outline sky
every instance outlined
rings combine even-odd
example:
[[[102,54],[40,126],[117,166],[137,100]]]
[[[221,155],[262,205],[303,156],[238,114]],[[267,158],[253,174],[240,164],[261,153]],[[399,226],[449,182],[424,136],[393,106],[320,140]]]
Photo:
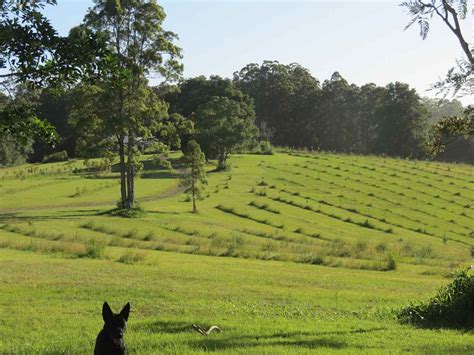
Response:
[[[399,6],[399,1],[384,0],[372,1],[355,0],[349,1],[334,0],[330,1],[233,0],[223,1],[168,0],[159,2],[163,7],[167,15],[163,28],[179,34],[178,44],[183,50],[184,77],[217,75],[229,77],[249,63],[261,63],[265,60],[276,60],[284,64],[296,62],[309,69],[312,74],[322,82],[330,77],[337,70],[348,82],[360,85],[371,82],[382,86],[395,81],[405,82],[416,89],[420,95],[434,97],[436,93],[427,89],[455,65],[455,59],[464,56],[457,39],[440,19],[434,18],[431,23],[430,33],[425,41],[420,38],[418,26],[403,31],[409,19],[405,9]],[[92,4],[92,0],[58,0],[58,5],[47,9],[46,14],[61,34],[67,34],[69,29],[81,22],[87,10]],[[465,38],[471,38],[472,17],[463,23]],[[474,95],[460,99],[465,104],[474,104]]]

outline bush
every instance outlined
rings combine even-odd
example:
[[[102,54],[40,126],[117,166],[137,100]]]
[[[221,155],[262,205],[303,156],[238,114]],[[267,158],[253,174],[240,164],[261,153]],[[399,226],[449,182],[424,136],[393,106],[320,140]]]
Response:
[[[49,155],[46,155],[43,159],[43,163],[60,162],[66,161],[68,160],[68,156],[67,151],[61,151],[59,152],[53,153]]]
[[[316,255],[312,254],[308,254],[310,255],[304,256],[302,261],[305,263],[311,264],[314,265],[323,265],[324,263],[324,258],[321,256]]]
[[[23,146],[17,143],[8,135],[4,135],[0,141],[0,166],[4,165],[9,166],[22,164],[26,161],[29,154],[33,152],[32,146],[32,142],[28,142],[26,146]]]
[[[85,252],[78,256],[87,258],[98,259],[103,258],[104,254],[105,247],[105,243],[95,239],[91,239],[86,242],[85,247]]]
[[[385,271],[396,270],[397,268],[397,261],[395,255],[392,253],[388,253],[387,256]]]
[[[145,216],[146,212],[140,205],[136,204],[137,205],[133,208],[127,209],[128,208],[121,209],[123,208],[117,208],[112,210],[108,212],[111,216],[123,217],[126,218],[140,218]],[[120,203],[119,201],[118,204]]]
[[[272,155],[273,153],[273,148],[270,142],[266,140],[263,140],[259,142],[258,150],[259,154],[268,155]]]
[[[133,264],[144,260],[146,256],[147,255],[143,252],[139,252],[127,251],[125,253],[121,255],[119,259],[117,261],[121,263],[128,264]]]
[[[416,304],[411,304],[402,309],[397,312],[397,316],[400,321],[413,324],[420,326],[438,327],[470,328],[474,327],[474,276],[471,268],[465,268],[454,273],[454,279],[452,283],[445,286],[438,290],[437,294],[430,300]]]

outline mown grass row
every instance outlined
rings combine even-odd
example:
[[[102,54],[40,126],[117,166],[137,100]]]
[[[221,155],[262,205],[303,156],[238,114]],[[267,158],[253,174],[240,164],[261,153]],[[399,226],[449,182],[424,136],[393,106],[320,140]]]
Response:
[[[35,229],[24,229],[17,226],[9,225],[4,225],[0,229],[33,239],[25,240],[9,238],[0,240],[0,248],[4,248],[25,251],[29,251],[48,254],[60,254],[74,258],[107,259],[105,252],[105,247],[111,244],[97,238],[92,238],[85,240],[81,240],[76,236],[72,238],[68,238],[64,233],[54,234],[40,232]],[[145,260],[146,254],[142,251],[138,251],[126,250],[117,260],[118,262],[130,264]]]
[[[393,262],[391,253],[386,246],[382,244],[373,248],[364,243],[359,243],[355,245],[345,243],[340,240],[326,240],[318,234],[308,234],[301,228],[292,232],[308,237],[318,239],[320,244],[315,244],[300,238],[284,236],[280,233],[273,234],[254,230],[245,229],[238,231],[251,237],[251,244],[247,239],[237,236],[226,238],[216,233],[204,234],[197,229],[190,230],[180,226],[163,225],[161,228],[190,237],[183,244],[194,247],[190,250],[176,250],[186,253],[227,257],[253,258],[263,260],[290,261],[300,263],[318,264],[335,267],[346,267],[350,268],[385,271],[393,268],[386,265]],[[116,231],[105,226],[96,224],[91,227],[89,222],[85,225],[92,230],[103,233],[112,233],[123,238],[135,237],[143,241],[143,235],[138,235],[132,230],[125,232]],[[254,241],[255,236],[268,239],[268,241],[260,245],[258,250]],[[209,243],[201,243],[205,238]],[[160,249],[166,251],[175,251],[173,250]]]
[[[378,217],[375,215],[361,212],[354,208],[350,207],[345,207],[341,205],[328,202],[328,200],[316,199],[306,195],[302,195],[297,192],[282,188],[283,189],[276,189],[281,192],[286,193],[293,196],[297,196],[308,201],[313,201],[318,203],[336,208],[365,217],[367,217],[389,225],[421,234],[427,235],[441,239],[445,242],[449,240],[470,246],[472,245],[459,239],[433,233],[421,228],[413,228],[385,218],[386,217]],[[377,230],[391,234],[393,233],[393,228],[386,229],[378,227],[372,227],[373,225],[366,218],[366,222],[361,225],[359,221],[355,223],[363,227]],[[301,208],[315,212],[321,213],[320,210],[316,210],[312,207],[306,204],[306,205],[299,204],[288,200],[282,200],[276,199],[276,201],[282,202]],[[403,215],[399,215],[401,218],[420,223],[422,222],[419,220],[415,220],[409,217]],[[382,210],[396,215],[398,214],[388,209],[382,209]],[[341,220],[346,222],[347,218]],[[268,197],[274,200],[274,197]],[[369,206],[365,204],[366,207],[373,207]],[[330,215],[331,217],[337,215]],[[332,193],[328,191],[327,193]]]
[[[346,223],[350,223],[361,227],[376,230],[384,233],[391,234],[393,233],[393,229],[391,227],[387,228],[381,227],[375,225],[368,219],[362,220],[364,221],[353,220],[349,217],[342,216],[332,213],[323,211],[320,207],[316,208],[313,207],[308,204],[301,204],[291,200],[283,198],[280,196],[270,196],[265,193],[256,193],[260,196],[265,196],[269,198],[274,201],[279,202],[295,207],[310,211],[316,213],[321,214],[326,216]],[[346,209],[330,203],[324,200],[316,200],[303,196],[296,192],[291,193],[284,189],[282,189],[279,191],[288,193],[293,196],[297,196],[309,200],[313,200],[319,203],[319,204],[333,207],[342,209],[348,212],[365,216],[352,209]],[[376,219],[371,216],[367,216],[371,218]],[[386,221],[383,222],[388,224]]]
[[[350,187],[350,185],[344,184],[340,184],[334,181],[334,179],[330,180],[324,180],[319,177],[301,173],[279,168],[268,166],[268,168],[272,169],[289,174],[293,174],[297,176],[300,176],[320,182],[323,182],[332,185],[341,189],[348,190],[354,192],[363,194],[366,196],[371,197],[403,208],[409,210],[422,213],[432,217],[445,220],[447,222],[452,223],[453,220],[447,221],[444,216],[435,215],[420,209],[409,206],[398,201],[383,197],[382,194],[388,191],[383,187],[375,184],[367,185],[370,189],[380,190],[382,192],[376,194],[372,192],[368,192],[368,193],[358,189]],[[401,217],[407,220],[411,220],[411,217],[401,214],[397,214]],[[390,209],[386,207],[385,211],[392,214],[396,214]],[[351,180],[357,183],[361,183],[361,180],[357,179],[353,179]],[[461,227],[466,230],[469,228],[458,223],[456,223]],[[420,228],[421,233],[422,232],[427,230],[424,228]],[[460,234],[454,231],[450,231],[463,236],[467,235]],[[422,222],[418,220],[417,223]],[[351,178],[347,178],[348,180]]]
[[[395,172],[393,172],[394,169],[384,164],[380,164],[374,161],[370,165],[377,167],[377,171],[380,172],[386,176],[395,177],[401,177],[406,180],[414,183],[422,185],[430,189],[434,188],[439,191],[449,194],[451,196],[461,196],[460,191],[455,191],[444,188],[442,185],[455,186],[453,181],[448,182],[444,179],[434,175],[429,176],[421,174],[418,172],[410,171],[412,170],[403,169],[398,165]],[[359,163],[359,164],[354,161],[346,163],[357,169],[364,169],[368,170],[373,171],[367,164]],[[463,185],[462,188],[466,188],[471,190],[468,185]],[[434,186],[433,181],[441,183]],[[401,174],[409,175],[407,176],[402,176]]]
[[[424,175],[419,173],[420,172],[430,174],[423,176],[428,178],[443,181],[443,178],[448,178],[470,183],[474,182],[471,174],[465,172],[466,169],[460,170],[453,164],[448,165],[444,163],[429,162],[420,160],[412,160],[392,158],[388,158],[376,156],[371,156],[349,155],[351,156],[323,153],[304,153],[294,152],[289,154],[289,155],[298,157],[316,159],[320,159],[329,161],[334,160],[345,163],[355,161],[359,161],[364,164],[369,165],[382,161],[384,165],[397,171],[401,167],[416,171],[414,174]],[[459,168],[464,167],[469,168],[468,166],[459,165]],[[442,174],[441,171],[448,172],[448,174]],[[464,178],[452,174],[454,174],[462,175]],[[432,170],[434,166],[436,170]]]
[[[441,191],[440,186],[435,186],[430,183],[429,186],[421,182],[418,182],[411,179],[403,178],[404,185],[400,184],[401,179],[397,172],[392,171],[388,172],[377,170],[377,174],[372,174],[368,175],[361,172],[362,169],[371,172],[375,172],[376,168],[365,164],[356,164],[353,162],[344,162],[345,166],[351,166],[355,168],[351,170],[346,167],[343,171],[361,177],[363,182],[367,181],[371,182],[375,179],[381,182],[386,182],[405,190],[413,191],[417,195],[424,194],[432,198],[444,201],[462,208],[468,208],[472,205],[469,203],[455,201],[454,197],[461,197],[461,194],[459,191],[454,192],[448,191],[450,198],[444,198],[439,195],[439,193],[434,194],[430,191],[435,188],[437,191]],[[318,165],[322,165],[326,168],[329,168],[335,170],[340,170],[339,165],[332,166],[333,161],[323,158],[318,158]],[[428,187],[427,191],[418,189],[411,186],[411,185],[421,184]],[[314,171],[320,171],[320,169],[306,165],[302,166],[301,164],[295,163],[300,167],[310,169]],[[407,197],[417,199],[415,196],[407,195]],[[408,180],[413,184],[404,184]],[[328,162],[320,164],[322,160]],[[462,198],[472,201],[466,197],[462,197]],[[313,162],[307,161],[308,164]],[[388,179],[384,178],[383,176],[387,177]]]
[[[417,205],[423,205],[423,203],[430,205],[434,205],[429,201],[427,202],[412,196],[405,196],[405,194],[396,190],[394,190],[384,186],[376,184],[372,182],[370,184],[365,181],[371,181],[375,180],[372,178],[358,179],[360,178],[355,179],[350,177],[345,178],[352,181],[370,186],[386,192],[390,192],[391,194],[395,194],[399,196],[403,196],[408,198],[417,202]],[[427,212],[418,208],[414,208],[398,202],[397,204],[400,206],[407,207],[411,209],[425,214],[430,215],[435,218],[440,218],[445,219],[444,215],[434,215]],[[463,217],[468,217],[464,211],[458,212],[453,211],[449,209],[449,212]],[[439,208],[442,210],[447,210],[445,204]],[[465,229],[469,229],[469,228],[458,223],[457,224]],[[306,168],[315,171],[320,171],[316,168]],[[448,222],[453,223],[452,219]],[[409,185],[407,188],[410,189]],[[379,181],[384,181],[383,179]],[[405,217],[409,218],[408,216]]]
[[[243,218],[262,224],[270,226],[276,228],[280,229],[284,229],[284,224],[277,224],[268,220],[269,219],[262,219],[255,217],[252,216],[246,213],[236,211],[234,207],[229,207],[222,204],[220,204],[215,207],[216,209],[229,214]]]

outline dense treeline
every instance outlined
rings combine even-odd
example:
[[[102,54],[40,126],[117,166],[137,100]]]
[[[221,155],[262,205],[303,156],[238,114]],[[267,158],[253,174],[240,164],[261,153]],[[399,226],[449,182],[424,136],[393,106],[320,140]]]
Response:
[[[296,63],[284,65],[274,61],[267,61],[262,64],[250,64],[234,74],[232,81],[213,75],[208,79],[202,76],[185,80],[175,87],[165,86],[159,88],[161,95],[170,105],[169,111],[193,120],[199,129],[199,107],[206,104],[214,97],[224,97],[237,102],[253,103],[256,115],[255,122],[259,129],[259,140],[269,140],[273,145],[300,148],[362,154],[383,154],[393,156],[420,158],[425,157],[424,145],[430,133],[430,124],[447,115],[455,115],[463,112],[462,104],[456,100],[437,100],[419,97],[417,93],[406,84],[397,82],[381,87],[371,83],[360,86],[349,83],[336,71],[329,80],[322,83],[311,75],[307,69]],[[201,145],[206,143],[200,140]]]
[[[321,82],[312,76],[308,70],[296,63],[286,65],[273,61],[267,61],[260,64],[249,64],[234,74],[233,79],[222,78],[218,76],[189,78],[174,85],[165,84],[149,89],[167,104],[167,130],[173,132],[172,136],[176,136],[170,146],[185,149],[187,141],[195,138],[208,159],[218,159],[223,168],[228,155],[232,150],[253,149],[261,141],[270,141],[272,145],[360,154],[383,154],[393,156],[420,158],[425,156],[423,146],[430,133],[430,125],[445,116],[461,114],[464,109],[459,101],[422,98],[406,84],[397,82],[381,87],[371,83],[360,86],[351,84],[336,71],[330,79]],[[26,156],[32,161],[42,161],[45,156],[57,151],[66,151],[69,156],[86,156],[92,154],[83,147],[92,148],[84,140],[77,125],[77,116],[85,115],[87,97],[81,97],[82,93],[92,88],[79,87],[56,91],[28,92],[25,87],[18,90],[17,98],[36,101],[37,115],[55,126],[61,139],[55,146],[39,142],[17,149],[10,143],[3,143],[0,149],[1,164],[11,164],[24,161]],[[463,154],[472,150],[470,140],[465,140],[453,145],[443,156],[450,160],[463,160]],[[8,99],[2,96],[1,105],[5,105]],[[177,139],[181,144],[172,144]]]
[[[267,136],[273,144],[292,147],[369,154],[383,154],[406,157],[421,157],[423,153],[422,147],[428,128],[426,122],[429,114],[414,89],[410,89],[408,85],[399,82],[391,83],[385,87],[379,87],[373,84],[367,84],[361,87],[349,83],[337,72],[321,84],[304,68],[297,64],[284,65],[277,62],[265,62],[261,65],[251,64],[235,73],[233,81],[237,87],[254,99],[258,125],[263,135]]]

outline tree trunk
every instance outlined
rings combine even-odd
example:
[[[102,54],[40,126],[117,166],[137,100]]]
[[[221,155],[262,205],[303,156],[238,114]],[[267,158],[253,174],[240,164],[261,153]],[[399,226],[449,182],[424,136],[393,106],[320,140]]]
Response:
[[[127,194],[126,209],[130,209],[134,207],[134,177],[133,154],[133,143],[132,138],[129,131],[127,149]]]
[[[130,168],[130,185],[128,194],[129,202],[129,208],[131,208],[135,207],[135,202],[134,183],[135,171],[135,167],[132,165]]]
[[[120,168],[121,195],[120,208],[123,208],[122,209],[126,207],[127,200],[126,181],[126,170],[125,155],[124,140],[123,136],[120,136],[118,142],[119,146]]]
[[[224,170],[226,167],[226,156],[225,149],[220,149],[218,157],[218,165],[217,169],[220,170]]]
[[[196,207],[195,196],[195,180],[193,175],[192,177],[192,184],[191,188],[192,194],[193,210],[193,212],[196,212],[197,211]]]

